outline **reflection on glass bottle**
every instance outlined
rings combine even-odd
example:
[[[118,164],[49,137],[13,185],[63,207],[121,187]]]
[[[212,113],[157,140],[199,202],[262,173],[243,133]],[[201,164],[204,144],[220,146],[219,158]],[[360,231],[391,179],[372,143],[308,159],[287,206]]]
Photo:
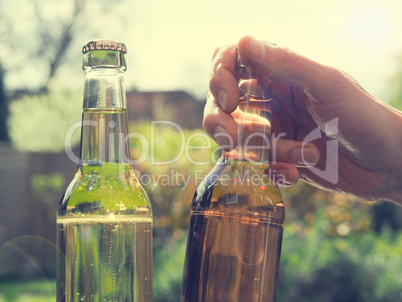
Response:
[[[212,302],[275,301],[282,238],[285,216],[285,210],[280,192],[275,182],[267,176],[272,116],[272,91],[269,79],[256,74],[239,60],[237,68],[240,95],[239,106],[232,114],[238,125],[240,134],[237,139],[236,148],[231,151],[223,152],[217,164],[198,187],[192,202],[190,223],[181,295],[181,302],[207,301]]]
[[[126,66],[124,56],[126,49],[124,44],[102,40],[87,42],[83,49],[84,56],[83,67],[85,74],[84,103],[83,108],[81,138],[81,153],[78,171],[61,199],[57,213],[58,245],[61,252],[58,258],[57,275],[57,301],[152,301],[152,211],[148,197],[136,178],[129,161],[128,132],[126,104],[123,76]]]

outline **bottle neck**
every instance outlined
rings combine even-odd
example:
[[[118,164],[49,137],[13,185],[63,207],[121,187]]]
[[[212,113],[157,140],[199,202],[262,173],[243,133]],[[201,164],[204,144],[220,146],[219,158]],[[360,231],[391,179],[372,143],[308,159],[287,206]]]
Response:
[[[85,79],[83,109],[81,139],[81,160],[82,166],[96,166],[101,167],[108,163],[128,164],[130,158],[128,142],[128,129],[125,91],[123,73],[121,69],[113,68],[94,68],[86,71]]]
[[[272,103],[273,93],[273,88],[271,80],[257,73],[250,67],[245,64],[239,55],[238,55],[235,67],[239,93],[239,103],[237,109],[231,114],[238,126],[238,136],[234,150],[224,155],[241,161],[246,161],[264,166],[269,165],[271,142]]]
[[[236,148],[229,152],[224,152],[223,154],[224,158],[250,162],[258,164],[269,165],[271,142],[271,122],[272,118],[271,99],[259,99],[249,96],[245,96],[244,98],[240,99],[239,106],[232,114],[238,126],[238,135]]]
[[[117,68],[93,68],[85,71],[85,77],[83,110],[90,109],[126,109],[126,95],[124,81],[124,74],[122,70]]]

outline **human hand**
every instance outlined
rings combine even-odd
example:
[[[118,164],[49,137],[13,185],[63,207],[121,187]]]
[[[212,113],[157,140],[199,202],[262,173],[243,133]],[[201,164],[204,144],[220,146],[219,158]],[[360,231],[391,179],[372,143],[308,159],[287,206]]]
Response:
[[[340,192],[368,200],[385,199],[402,204],[402,154],[400,150],[402,146],[402,114],[398,111],[370,95],[355,81],[345,73],[337,69],[318,63],[284,48],[256,40],[249,35],[239,40],[237,47],[238,53],[244,62],[254,70],[274,81],[274,88],[272,132],[276,137],[272,152],[276,154],[272,165],[286,178],[288,183],[295,184],[299,178],[313,185],[325,189]],[[235,44],[217,49],[213,58],[210,76],[210,90],[204,112],[204,129],[221,145],[225,145],[225,137],[237,138],[237,124],[230,114],[237,108],[239,95],[234,72],[236,55]]]

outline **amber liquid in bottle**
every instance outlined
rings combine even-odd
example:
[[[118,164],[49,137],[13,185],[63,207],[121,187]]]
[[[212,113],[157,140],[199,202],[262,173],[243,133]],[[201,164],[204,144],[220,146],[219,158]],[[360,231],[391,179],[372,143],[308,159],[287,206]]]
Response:
[[[243,142],[233,152],[223,152],[221,159],[199,186],[193,198],[181,296],[181,302],[194,302],[198,301],[213,302],[244,302],[259,301],[270,302],[275,301],[282,237],[285,218],[285,208],[278,188],[266,174],[269,164],[264,158],[266,151],[258,148],[270,131],[271,114],[269,100],[247,97],[241,99],[239,104],[242,132],[256,148],[245,149]],[[262,134],[250,137],[252,133]]]
[[[189,243],[183,284],[182,301],[232,301],[275,301],[276,293],[277,271],[279,264],[284,218],[284,208],[282,203],[277,203],[272,209],[255,209],[263,215],[244,215],[240,217],[228,214],[224,215],[213,210],[208,211],[192,212],[189,233]],[[216,205],[218,208],[220,202],[216,201]]]

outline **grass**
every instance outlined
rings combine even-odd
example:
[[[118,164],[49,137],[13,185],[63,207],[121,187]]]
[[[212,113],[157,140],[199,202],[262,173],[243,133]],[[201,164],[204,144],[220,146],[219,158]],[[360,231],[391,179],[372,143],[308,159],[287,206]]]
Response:
[[[50,301],[54,302],[56,299],[56,284],[55,280],[42,280],[22,281],[16,280],[18,281],[8,281],[0,283],[0,302],[46,302]]]
[[[8,299],[9,298],[4,299],[3,297],[0,297],[0,302],[6,302],[10,301],[17,302],[53,302],[56,300],[56,296],[46,295],[47,296],[39,295],[35,295],[35,296],[28,294],[22,294],[24,295],[20,295],[16,298]]]

